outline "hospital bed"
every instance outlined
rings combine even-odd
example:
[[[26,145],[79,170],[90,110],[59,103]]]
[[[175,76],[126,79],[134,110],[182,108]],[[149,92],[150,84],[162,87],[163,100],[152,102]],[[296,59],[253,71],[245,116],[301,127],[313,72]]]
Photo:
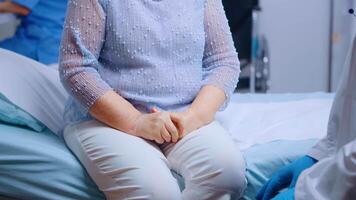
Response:
[[[54,69],[0,48],[0,64],[1,68],[0,81],[0,199],[49,199],[53,200],[78,199],[104,199],[103,195],[98,189],[79,162],[67,148],[64,143],[56,134],[60,129],[65,100],[67,96],[58,79],[58,72]],[[275,170],[301,156],[305,154],[316,141],[325,135],[328,116],[334,94],[320,93],[309,93],[307,94],[234,94],[227,109],[217,114],[216,118],[230,133],[237,146],[243,153],[247,166],[247,176],[248,186],[242,199],[253,200],[257,191]],[[184,188],[184,182],[178,174],[172,172],[179,182],[180,186]]]

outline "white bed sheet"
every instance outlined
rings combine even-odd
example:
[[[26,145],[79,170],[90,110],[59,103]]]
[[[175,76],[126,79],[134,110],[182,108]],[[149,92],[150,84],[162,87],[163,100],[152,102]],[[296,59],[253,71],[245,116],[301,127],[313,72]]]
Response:
[[[308,93],[304,94],[267,94],[263,95],[259,94],[241,94],[235,95],[227,109],[223,112],[217,114],[217,119],[229,132],[232,136],[234,140],[242,150],[246,149],[256,144],[262,144],[278,140],[293,140],[320,139],[326,135],[328,118],[333,98],[333,94],[319,93]]]

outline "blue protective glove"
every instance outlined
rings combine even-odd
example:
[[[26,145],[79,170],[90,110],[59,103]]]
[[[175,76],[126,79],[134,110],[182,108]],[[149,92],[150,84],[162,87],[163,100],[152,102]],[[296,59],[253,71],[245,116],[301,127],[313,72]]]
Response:
[[[256,197],[257,200],[269,200],[275,196],[280,190],[288,186],[290,187],[288,188],[294,188],[298,178],[301,172],[315,164],[318,161],[313,158],[308,156],[304,156],[294,161],[288,165],[283,167],[275,173],[269,181],[263,185],[263,186],[258,193]]]
[[[295,189],[293,188],[287,190],[283,192],[282,192],[274,197],[272,200],[294,200],[294,195],[295,191],[294,193]]]

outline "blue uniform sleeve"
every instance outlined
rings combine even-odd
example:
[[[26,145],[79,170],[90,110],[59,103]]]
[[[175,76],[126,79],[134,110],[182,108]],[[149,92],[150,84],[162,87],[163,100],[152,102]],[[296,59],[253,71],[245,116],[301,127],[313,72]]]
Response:
[[[31,10],[38,4],[39,0],[11,0],[11,2],[12,2],[25,7]]]

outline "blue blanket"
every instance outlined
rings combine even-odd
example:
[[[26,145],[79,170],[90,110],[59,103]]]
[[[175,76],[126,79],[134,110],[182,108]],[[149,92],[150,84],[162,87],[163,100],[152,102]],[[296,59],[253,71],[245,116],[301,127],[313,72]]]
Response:
[[[21,199],[59,199],[63,200],[70,199],[104,199],[104,197],[98,190],[96,186],[76,159],[66,147],[63,141],[62,141],[48,130],[41,132],[35,132],[28,129],[12,126],[0,124],[0,133],[1,137],[0,144],[0,194],[4,196],[13,197]]]

